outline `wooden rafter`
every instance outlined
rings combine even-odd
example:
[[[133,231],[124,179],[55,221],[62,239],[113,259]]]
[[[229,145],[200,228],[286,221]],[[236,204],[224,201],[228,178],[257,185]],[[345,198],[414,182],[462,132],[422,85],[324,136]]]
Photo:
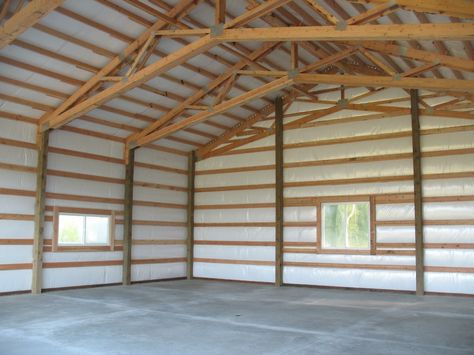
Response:
[[[147,135],[173,119],[183,112],[186,107],[188,107],[204,97],[209,91],[214,89],[226,81],[241,68],[247,65],[246,60],[241,60],[228,70],[206,86],[206,87],[197,91],[186,99],[179,105],[175,107],[149,126],[138,133],[130,136],[127,139],[128,142],[132,142]],[[270,43],[255,51],[249,56],[249,60],[256,60],[266,54],[274,48],[275,44]]]
[[[6,46],[13,41],[26,30],[38,22],[42,18],[54,10],[62,4],[65,0],[33,0],[26,6],[16,13],[9,19],[4,24],[0,29],[0,49]]]
[[[351,18],[346,21],[346,25],[351,25],[367,23],[373,21],[378,18],[384,16],[398,8],[398,4],[391,1],[381,3],[371,9],[370,9],[365,12]]]
[[[210,110],[205,112],[201,112],[186,119],[164,127],[148,135],[137,140],[136,145],[140,146],[169,135],[170,134],[203,121],[209,118],[238,106],[244,103],[258,98],[268,94],[282,89],[292,85],[294,81],[291,77],[286,76],[273,81],[258,88],[252,90],[234,98],[228,100],[220,104],[215,106]]]
[[[118,55],[116,56],[96,74],[91,78],[51,113],[46,114],[41,117],[40,122],[42,124],[46,122],[50,122],[60,114],[69,108],[80,98],[88,92],[100,82],[103,77],[109,75],[114,70],[130,55],[139,49],[150,37],[153,32],[162,28],[168,24],[162,20],[158,20],[139,37],[134,41]],[[186,10],[193,2],[193,0],[183,0],[168,13],[168,16],[176,16]]]
[[[395,0],[395,3],[406,10],[411,10],[421,12],[434,13],[463,18],[474,18],[474,7],[471,0],[458,0],[454,1],[438,0]],[[360,3],[383,4],[393,2],[393,0],[351,0],[349,1]]]

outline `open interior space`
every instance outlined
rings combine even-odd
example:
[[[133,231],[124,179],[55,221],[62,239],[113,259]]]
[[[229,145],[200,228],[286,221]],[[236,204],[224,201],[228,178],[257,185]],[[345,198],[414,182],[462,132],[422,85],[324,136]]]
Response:
[[[474,0],[0,0],[0,355],[79,354],[474,354]]]

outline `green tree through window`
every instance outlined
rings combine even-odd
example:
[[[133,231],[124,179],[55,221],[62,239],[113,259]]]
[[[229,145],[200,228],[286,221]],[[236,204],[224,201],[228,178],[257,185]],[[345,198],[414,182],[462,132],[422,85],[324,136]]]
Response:
[[[369,231],[369,203],[364,203],[358,202],[356,203],[334,203],[322,204],[322,212],[323,224],[322,233],[323,237],[322,244],[324,248],[347,249],[368,249],[370,244]]]

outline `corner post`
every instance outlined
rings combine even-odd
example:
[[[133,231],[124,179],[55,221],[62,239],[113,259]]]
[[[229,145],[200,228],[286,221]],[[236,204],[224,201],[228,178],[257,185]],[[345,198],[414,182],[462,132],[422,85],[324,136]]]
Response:
[[[194,210],[195,168],[196,156],[194,151],[189,153],[188,162],[188,189],[187,212],[187,238],[186,242],[187,246],[187,278],[188,280],[193,278],[194,239]]]
[[[415,219],[415,235],[416,257],[416,295],[424,295],[424,246],[423,223],[422,181],[421,152],[420,136],[419,103],[418,90],[410,90],[411,104],[412,139],[414,183],[414,197]]]
[[[283,172],[283,102],[281,97],[277,97],[275,100],[275,285],[280,287],[283,283],[283,214],[284,202],[283,185],[284,181]]]
[[[36,193],[34,219],[34,235],[33,244],[32,267],[32,283],[31,290],[33,294],[40,294],[42,290],[42,274],[43,252],[44,223],[45,207],[45,198],[47,174],[47,163],[49,139],[49,129],[43,132],[38,134],[37,141],[39,147],[36,178]]]
[[[134,149],[130,149],[128,153],[128,159],[126,163],[124,198],[124,209],[123,254],[123,285],[131,285],[131,265],[132,239],[133,217],[133,196],[134,174],[134,167],[135,153]]]

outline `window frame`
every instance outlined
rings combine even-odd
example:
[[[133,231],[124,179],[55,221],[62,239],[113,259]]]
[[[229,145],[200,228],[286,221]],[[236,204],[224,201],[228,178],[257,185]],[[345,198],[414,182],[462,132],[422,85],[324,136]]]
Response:
[[[56,207],[53,210],[53,233],[52,250],[53,252],[74,251],[113,251],[115,246],[115,211],[80,208]],[[63,244],[59,243],[59,223],[60,215],[72,215],[84,217],[92,216],[93,217],[107,217],[109,220],[109,224],[108,239],[107,243],[86,243],[86,235],[84,235],[84,242],[81,244]],[[86,218],[84,218],[84,226],[86,223]],[[86,230],[84,230],[85,234]]]
[[[364,255],[368,255],[375,254],[374,250],[375,244],[375,226],[374,219],[375,217],[374,212],[375,204],[371,196],[358,196],[354,198],[347,197],[319,199],[316,204],[317,214],[317,234],[316,238],[317,242],[316,248],[318,253],[323,254],[341,254]],[[369,243],[367,248],[338,248],[324,247],[323,238],[324,222],[323,218],[324,214],[323,211],[324,205],[351,204],[356,204],[358,203],[365,203],[368,207],[368,239]]]

